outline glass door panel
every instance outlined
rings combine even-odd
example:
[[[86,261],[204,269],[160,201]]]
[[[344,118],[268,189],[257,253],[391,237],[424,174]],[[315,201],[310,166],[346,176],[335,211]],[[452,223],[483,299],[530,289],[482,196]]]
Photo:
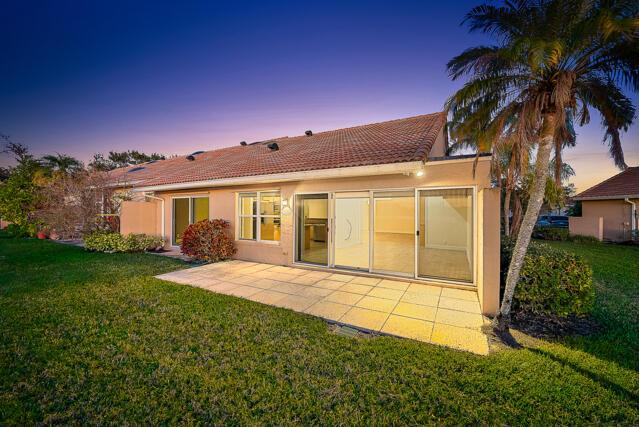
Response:
[[[373,270],[382,273],[395,274],[414,277],[415,249],[415,210],[414,191],[389,191],[387,192],[375,192],[373,198],[374,206],[373,261]]]
[[[297,248],[296,260],[298,261],[323,265],[328,265],[328,194],[309,194],[307,195],[298,195],[296,200],[297,218],[296,230]]]
[[[369,270],[369,249],[370,231],[369,222],[370,212],[368,191],[360,193],[336,193],[335,198],[334,253],[334,266]]]
[[[473,282],[473,189],[443,189],[441,190],[419,190],[419,208],[418,275],[422,277],[428,277],[467,282]]]
[[[209,197],[198,197],[192,199],[192,223],[196,223],[205,220],[209,220]]]
[[[173,245],[180,245],[182,240],[182,234],[189,225],[190,207],[189,208],[190,198],[177,198],[173,200],[173,233],[172,237]]]

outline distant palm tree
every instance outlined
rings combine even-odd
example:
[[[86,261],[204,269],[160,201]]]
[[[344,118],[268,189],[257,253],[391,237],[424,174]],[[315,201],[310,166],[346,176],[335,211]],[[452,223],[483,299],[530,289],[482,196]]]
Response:
[[[639,92],[639,2],[635,0],[512,0],[501,5],[484,4],[471,10],[464,20],[471,30],[484,33],[496,39],[495,45],[470,48],[448,62],[449,75],[455,80],[469,74],[469,80],[447,103],[452,115],[450,126],[452,137],[460,140],[476,139],[478,147],[491,148],[498,154],[507,134],[516,135],[521,151],[536,147],[534,179],[526,212],[517,236],[500,311],[493,324],[497,332],[508,330],[512,300],[533,228],[542,204],[553,149],[557,165],[561,167],[561,153],[574,118],[582,126],[590,121],[589,109],[594,108],[600,112],[610,155],[619,168],[626,168],[619,131],[626,131],[633,121],[636,112],[632,102],[622,91],[623,87],[635,92]]]
[[[46,155],[41,158],[41,162],[44,166],[57,173],[66,175],[75,173],[83,169],[83,163],[73,157],[63,154],[57,153],[54,155]]]

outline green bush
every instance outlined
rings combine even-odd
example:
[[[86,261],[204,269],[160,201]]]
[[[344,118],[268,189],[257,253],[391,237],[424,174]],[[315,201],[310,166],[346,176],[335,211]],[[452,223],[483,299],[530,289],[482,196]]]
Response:
[[[569,231],[567,228],[547,227],[536,227],[533,232],[533,237],[539,239],[543,240],[558,241],[568,241],[570,238]]]
[[[571,315],[584,315],[589,313],[592,309],[594,301],[594,290],[591,267],[581,257],[558,248],[554,248],[539,242],[531,242],[522,267],[519,281],[516,288],[513,303],[513,309],[540,314],[549,314],[565,317]],[[502,285],[504,284],[514,244],[514,240],[506,239],[502,244]]]
[[[86,250],[111,253],[118,252],[140,252],[160,249],[164,243],[162,239],[158,237],[141,234],[131,234],[124,236],[118,233],[98,231],[85,236],[84,241]]]
[[[12,223],[7,226],[5,230],[8,236],[15,238],[28,237],[34,237],[37,231],[37,228],[35,224],[27,224],[21,225]]]

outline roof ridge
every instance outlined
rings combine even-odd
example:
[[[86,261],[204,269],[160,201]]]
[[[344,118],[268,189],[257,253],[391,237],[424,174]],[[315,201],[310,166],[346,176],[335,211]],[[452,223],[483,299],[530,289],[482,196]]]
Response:
[[[445,115],[446,113],[444,110],[439,112],[418,115],[395,119],[357,125],[341,128],[317,132],[316,134],[314,131],[312,136],[316,136],[328,133],[348,130],[355,129],[368,126],[372,126],[391,123],[399,121],[421,118],[438,115]],[[302,137],[308,137],[305,135],[296,135],[287,137],[288,139],[292,139]]]
[[[628,167],[624,170],[592,186],[581,192],[575,196],[573,197],[581,197],[586,193],[592,190],[594,190],[612,180],[615,178],[624,174],[635,168],[639,169],[639,165],[635,167]]]

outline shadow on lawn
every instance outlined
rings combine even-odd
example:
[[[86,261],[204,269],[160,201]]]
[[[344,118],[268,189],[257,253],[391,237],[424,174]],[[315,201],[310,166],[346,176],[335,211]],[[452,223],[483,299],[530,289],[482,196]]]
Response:
[[[587,377],[600,385],[616,394],[623,399],[630,399],[635,402],[639,402],[639,395],[632,391],[620,385],[610,381],[602,376],[584,368],[573,362],[549,352],[538,348],[528,348],[528,350],[538,355],[547,357],[556,362],[568,367],[577,372]],[[639,406],[639,404],[635,404],[635,406]]]

